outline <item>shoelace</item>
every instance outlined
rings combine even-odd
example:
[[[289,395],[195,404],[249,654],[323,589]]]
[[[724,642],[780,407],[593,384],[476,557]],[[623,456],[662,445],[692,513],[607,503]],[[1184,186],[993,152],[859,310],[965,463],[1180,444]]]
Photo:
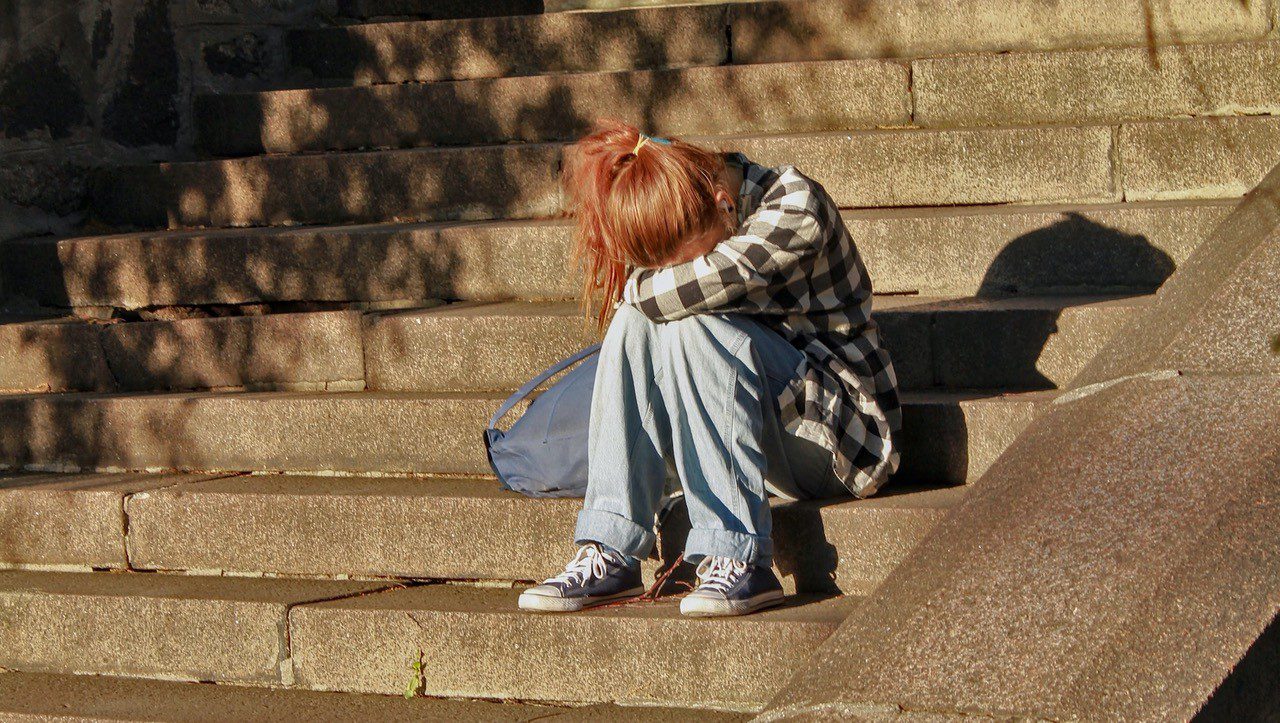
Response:
[[[607,574],[609,558],[596,544],[587,544],[580,547],[573,558],[567,565],[565,570],[557,575],[546,580],[543,584],[562,583],[573,585],[581,584],[592,578],[602,578]]]
[[[725,557],[706,557],[699,563],[696,573],[699,583],[698,588],[708,588],[722,593],[727,592],[748,569],[748,563]]]

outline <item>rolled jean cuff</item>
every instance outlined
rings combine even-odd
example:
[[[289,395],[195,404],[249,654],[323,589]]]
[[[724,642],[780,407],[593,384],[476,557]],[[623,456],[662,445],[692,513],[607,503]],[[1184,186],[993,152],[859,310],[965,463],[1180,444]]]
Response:
[[[685,557],[692,562],[698,562],[702,557],[711,556],[725,557],[757,565],[771,566],[773,553],[773,540],[769,537],[718,529],[692,529],[685,544]]]
[[[608,511],[589,509],[583,509],[578,514],[574,538],[576,544],[584,544],[590,541],[601,543],[626,555],[642,558],[647,557],[657,538],[651,529],[647,529],[624,517]]]

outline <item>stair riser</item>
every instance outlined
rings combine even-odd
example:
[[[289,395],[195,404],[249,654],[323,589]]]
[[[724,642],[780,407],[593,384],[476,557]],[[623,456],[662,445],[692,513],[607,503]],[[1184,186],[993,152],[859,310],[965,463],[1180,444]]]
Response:
[[[268,685],[290,684],[287,612],[291,605],[387,588],[388,584],[256,580],[231,582],[174,576],[0,572],[0,667],[21,670]]]
[[[756,709],[763,705],[790,675],[834,629],[835,622],[789,622],[782,624],[754,618],[720,621],[582,615],[560,616],[486,612],[481,613],[386,610],[347,610],[326,606],[294,609],[289,618],[298,684],[318,690],[349,690],[394,694],[404,689],[408,664],[420,654],[427,663],[425,695],[571,701],[615,700],[626,703],[655,703],[681,700],[715,708]],[[688,685],[693,679],[699,683],[695,694]]]
[[[970,53],[1150,45],[1154,43],[1195,43],[1260,39],[1271,31],[1270,3],[1242,4],[1233,0],[1183,0],[1157,6],[1121,5],[1103,0],[1075,0],[1050,4],[1029,0],[1004,3],[995,16],[985,3],[940,6],[935,0],[896,2],[891,10],[871,8],[856,0],[830,0],[804,3],[765,2],[720,6],[651,8],[621,13],[552,14],[528,17],[428,23],[403,23],[298,31],[288,38],[293,61],[321,77],[368,83],[489,77],[563,71],[597,71],[719,64],[731,57],[736,64],[850,58],[907,58]],[[435,5],[407,1],[394,3],[395,14],[428,14]],[[936,22],[943,12],[950,22]]]
[[[546,217],[560,210],[557,177],[561,148],[552,144],[444,151],[428,150],[357,154],[250,158],[229,161],[122,167],[107,170],[95,185],[94,200],[96,214],[111,222],[149,227],[232,227],[299,224]]]
[[[264,94],[204,96],[197,99],[196,116],[203,148],[216,155],[244,155],[264,152],[453,145],[515,141],[571,140],[589,131],[595,118],[608,115],[666,134],[693,135],[800,132],[910,125],[911,118],[907,66],[884,61],[853,61],[840,63],[699,68],[679,71],[514,78],[458,83],[386,85],[346,89],[284,91]],[[706,100],[713,96],[724,100],[708,106]]]
[[[318,576],[389,577],[479,580],[539,580],[559,570],[574,552],[573,529],[581,499],[531,501],[512,496],[443,498],[408,495],[276,494],[255,491],[256,477],[230,490],[202,491],[202,485],[187,485],[128,497],[130,563],[134,569],[220,571]],[[948,507],[819,506],[801,503],[774,505],[775,566],[787,592],[869,594],[946,512]],[[658,547],[668,564],[683,550],[688,527],[686,519],[664,525]],[[657,560],[645,561],[646,584],[652,584]],[[957,499],[949,490],[927,495]]]
[[[195,233],[171,239],[146,235],[0,244],[6,286],[50,306],[139,308],[157,306],[299,301],[424,301],[435,298],[472,300],[573,298],[580,290],[580,278],[566,264],[571,254],[570,226],[536,221],[532,223],[452,226],[402,226]],[[1231,202],[1107,206],[913,212],[846,211],[845,219],[878,292],[950,296],[1006,294],[1150,292],[1157,288],[1230,208]]]
[[[21,670],[116,675],[187,680],[265,684],[282,682],[279,667],[285,606],[277,604],[199,600],[165,600],[160,602],[128,597],[51,596],[0,591],[0,666]]]
[[[481,434],[500,398],[401,397],[363,394],[286,395],[241,394],[86,398],[51,395],[0,398],[0,457],[6,464],[34,469],[50,469],[333,472],[360,474],[393,473],[490,474]],[[902,477],[913,481],[946,483],[976,479],[1029,421],[1035,405],[1026,401],[978,401],[906,404]]]
[[[1176,0],[1158,5],[1113,3],[1106,0],[1071,0],[1049,3],[1027,0],[1001,3],[998,12],[986,3],[940,3],[935,0],[911,0],[894,4],[891,9],[870,8],[857,0],[829,0],[817,2],[746,3],[735,7],[732,17],[734,62],[770,62],[861,57],[925,57],[963,53],[1066,49],[1262,39],[1272,31],[1271,4],[1261,2],[1244,5],[1234,0]]]
[[[358,83],[493,77],[569,71],[623,70],[720,64],[729,57],[723,7],[656,8],[614,17],[592,14],[554,14],[424,23],[396,23],[336,29],[309,29],[293,31],[287,39],[291,61],[320,78],[351,80]]]
[[[1120,126],[1060,126],[940,131],[904,130],[792,135],[698,138],[694,140],[742,152],[755,161],[770,166],[793,164],[821,182],[841,208],[1021,203],[1101,203],[1176,198],[1229,198],[1241,195],[1259,180],[1280,150],[1280,117],[1139,122]],[[180,227],[548,217],[562,209],[556,177],[562,147],[555,144],[522,145],[299,156],[272,156],[115,169],[107,174],[95,197],[98,212],[108,220],[142,225]]]
[[[940,387],[958,389],[1045,389],[1061,387],[1074,376],[1127,317],[1127,306],[1069,307],[1064,310],[957,311],[891,310],[875,313],[886,348],[891,352],[900,389],[913,390]],[[472,316],[423,313],[371,316],[366,320],[365,361],[367,388],[389,391],[424,391],[512,389],[560,359],[598,339],[592,327],[584,331],[578,316]]]
[[[1147,47],[1059,53],[959,56],[904,62],[869,60],[727,66],[610,74],[553,75],[442,83],[406,84],[197,97],[196,115],[202,147],[215,155],[574,139],[588,130],[594,118],[605,115],[623,118],[649,131],[667,135],[726,135],[746,133],[790,133],[910,125],[932,128],[1116,122],[1139,119],[1280,113],[1280,81],[1272,70],[1280,64],[1280,42],[1168,47],[1151,52]],[[707,106],[707,97],[723,97],[727,101]]]

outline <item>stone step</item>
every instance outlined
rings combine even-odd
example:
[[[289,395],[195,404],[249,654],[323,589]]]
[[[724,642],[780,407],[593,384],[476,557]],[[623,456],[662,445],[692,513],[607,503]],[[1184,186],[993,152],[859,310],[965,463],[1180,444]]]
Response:
[[[571,225],[562,221],[402,224],[145,233],[0,242],[0,265],[7,287],[49,306],[139,308],[168,306],[302,301],[418,303],[435,298],[476,300],[573,298],[580,291],[580,275],[565,264],[571,253]],[[1178,202],[1089,205],[978,207],[850,211],[843,214],[878,293],[939,295],[1147,293],[1156,289],[1232,207],[1232,201]]]
[[[303,391],[465,391],[514,389],[549,365],[600,339],[593,326],[587,327],[576,302],[462,302],[435,308],[361,315],[357,310],[102,324],[69,321],[59,324],[0,324],[0,337],[19,341],[0,353],[0,389],[11,392],[248,390]],[[1143,297],[1016,297],[1005,299],[938,299],[914,296],[874,297],[875,315],[894,363],[900,389],[1052,389],[1068,383]],[[67,333],[49,336],[31,332],[55,327]]]
[[[1234,198],[1254,186],[1280,152],[1280,117],[1259,117],[1140,122],[1118,126],[1057,126],[935,130],[909,129],[701,138],[691,140],[743,152],[755,162],[773,166],[791,163],[822,183],[841,208],[995,204],[1094,203],[1175,198]],[[541,217],[560,212],[556,167],[562,144],[536,144],[272,156],[121,167],[105,173],[95,195],[96,212],[109,221],[150,226],[240,226],[423,220],[466,220]]]
[[[0,477],[0,521],[12,537],[0,550],[0,567],[74,571],[98,569],[179,571],[201,574],[293,575],[311,577],[392,578],[475,580],[540,580],[560,569],[573,553],[571,535],[581,499],[532,499],[501,489],[495,481],[471,479],[356,478],[279,475],[227,476],[129,473],[79,474],[20,473]],[[887,486],[871,498],[793,502],[773,500],[776,570],[788,591],[868,594],[965,493],[965,487],[931,488],[899,482]],[[659,564],[669,566],[683,549],[689,520],[681,507],[665,518],[655,556],[644,564],[650,585]],[[679,578],[689,578],[691,570],[682,567]]]
[[[1268,4],[1226,0],[1184,0],[1156,6],[1119,5],[1105,0],[1073,0],[1047,4],[1038,0],[1015,0],[996,4],[976,2],[945,8],[949,23],[936,23],[940,10],[935,0],[906,0],[889,7],[868,7],[863,0],[822,0],[811,2],[764,2],[717,5],[706,4],[464,20],[382,23],[295,31],[287,40],[292,61],[321,78],[369,83],[478,78],[561,72],[600,71],[707,65],[858,58],[916,58],[950,54],[1214,42],[1262,39],[1273,29]],[[400,14],[428,5],[420,0],[388,0]]]
[[[422,695],[508,700],[673,705],[694,703],[713,708],[755,710],[762,706],[861,599],[793,596],[785,607],[734,620],[684,619],[672,598],[563,616],[524,614],[515,607],[517,591],[453,585],[430,585],[396,589],[383,584],[128,573],[39,573],[12,571],[0,575],[0,667],[25,672],[79,673],[295,687],[316,690],[402,694],[413,680],[412,661],[426,663],[417,688]]]
[[[1092,358],[1092,354],[1125,321],[1136,300],[1086,297],[1035,297],[1004,299],[937,299],[914,297],[875,297],[875,318],[879,323],[902,389],[1045,389],[1063,386]],[[512,389],[552,364],[598,339],[594,327],[585,328],[576,302],[541,304],[511,302],[453,304],[432,309],[371,315],[366,322],[365,353],[366,384],[369,389],[385,391],[461,391],[483,389]]]
[[[213,685],[92,675],[8,672],[0,674],[0,717],[7,721],[46,721],[51,720],[155,722],[170,721],[183,723],[263,720],[290,721],[448,720],[460,723],[478,723],[484,721],[549,721],[563,723],[572,721],[605,720],[645,722],[700,721],[727,722],[747,719],[747,715],[722,711],[597,704],[580,707],[419,697],[407,700],[400,696],[322,692],[282,688],[265,688],[242,685]]]
[[[196,480],[126,494],[122,505],[127,515],[129,562],[132,569],[226,573],[471,580],[541,580],[561,570],[573,554],[572,533],[582,499],[533,499],[499,488],[496,482],[470,479],[343,478],[269,475]],[[893,483],[872,498],[773,503],[776,569],[788,592],[868,594],[965,493],[965,487],[932,489]],[[683,549],[689,521],[682,507],[664,523],[654,559],[645,563],[649,585],[659,564],[669,566]],[[679,569],[682,579],[692,579],[691,565]],[[17,489],[22,495],[40,486]]]
[[[261,153],[575,139],[590,129],[593,119],[607,115],[622,118],[657,133],[683,135],[724,135],[736,133],[792,133],[911,125],[908,67],[902,63],[874,60],[703,67],[689,69],[530,76],[480,80],[401,84],[198,96],[195,109],[201,147],[210,154],[228,156]],[[713,96],[722,102],[706,103]]]
[[[857,605],[860,598],[817,599],[801,596],[791,598],[789,606],[731,620],[682,618],[675,600],[603,609],[570,616],[521,614],[516,608],[516,591],[441,585],[415,587],[357,600],[296,608],[290,614],[290,637],[298,685],[314,689],[393,693],[404,689],[406,666],[419,655],[428,662],[424,691],[427,695],[584,702],[605,699],[627,704],[678,705],[696,701],[702,707],[757,711]]]
[[[560,203],[556,177],[562,147],[555,144],[529,144],[440,150],[431,149],[291,156],[261,156],[237,159],[123,166],[105,170],[96,181],[93,194],[94,212],[108,222],[145,227],[216,227],[371,222],[546,217],[558,212]]]
[[[58,323],[43,322],[0,324],[0,390],[11,392],[36,391],[126,391],[207,389],[356,390],[365,389],[361,314],[356,310],[121,323],[102,323],[65,319]]]
[[[450,82],[416,83],[199,96],[195,107],[202,147],[215,155],[574,139],[588,130],[596,116],[615,115],[662,135],[723,135],[739,133],[794,133],[890,126],[950,127],[1094,122],[1280,112],[1280,81],[1272,71],[1280,64],[1280,42],[1257,42],[1034,53],[962,55],[913,61],[852,60],[741,65],[649,71],[547,75]],[[707,106],[707,97],[722,97],[725,101]]]
[[[719,65],[729,59],[724,7],[706,5],[641,9],[617,13],[557,13],[506,17],[366,24],[290,31],[286,41],[291,62],[319,78],[349,80],[361,83],[496,77],[556,72],[625,70],[649,68]],[[413,0],[396,1],[397,9],[408,10]]]
[[[201,392],[156,394],[35,394],[0,396],[0,465],[50,471],[82,470],[277,471],[352,474],[491,474],[482,441],[484,426],[506,393],[459,394],[374,392],[336,393]],[[1053,399],[1053,392],[1034,392],[1006,395],[937,392],[904,394],[903,462],[898,477],[924,483],[950,483],[976,479],[1030,421],[1039,406]]]
[[[287,614],[291,606],[386,589],[390,583],[227,578],[131,573],[71,573],[0,571],[0,668],[32,672],[73,673],[253,684],[287,684],[291,682]]]

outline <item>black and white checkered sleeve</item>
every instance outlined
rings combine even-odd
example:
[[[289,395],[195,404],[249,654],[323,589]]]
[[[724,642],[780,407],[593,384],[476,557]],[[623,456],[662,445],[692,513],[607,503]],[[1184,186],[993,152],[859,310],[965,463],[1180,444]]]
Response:
[[[771,199],[767,198],[735,234],[719,243],[708,253],[691,261],[660,268],[636,268],[629,275],[623,291],[622,302],[634,305],[653,321],[664,322],[706,312],[788,313],[794,310],[771,303],[771,295],[763,291],[796,282],[797,270],[821,250],[825,234],[822,225],[810,207],[812,203],[808,188],[800,187],[789,193],[781,193]]]

